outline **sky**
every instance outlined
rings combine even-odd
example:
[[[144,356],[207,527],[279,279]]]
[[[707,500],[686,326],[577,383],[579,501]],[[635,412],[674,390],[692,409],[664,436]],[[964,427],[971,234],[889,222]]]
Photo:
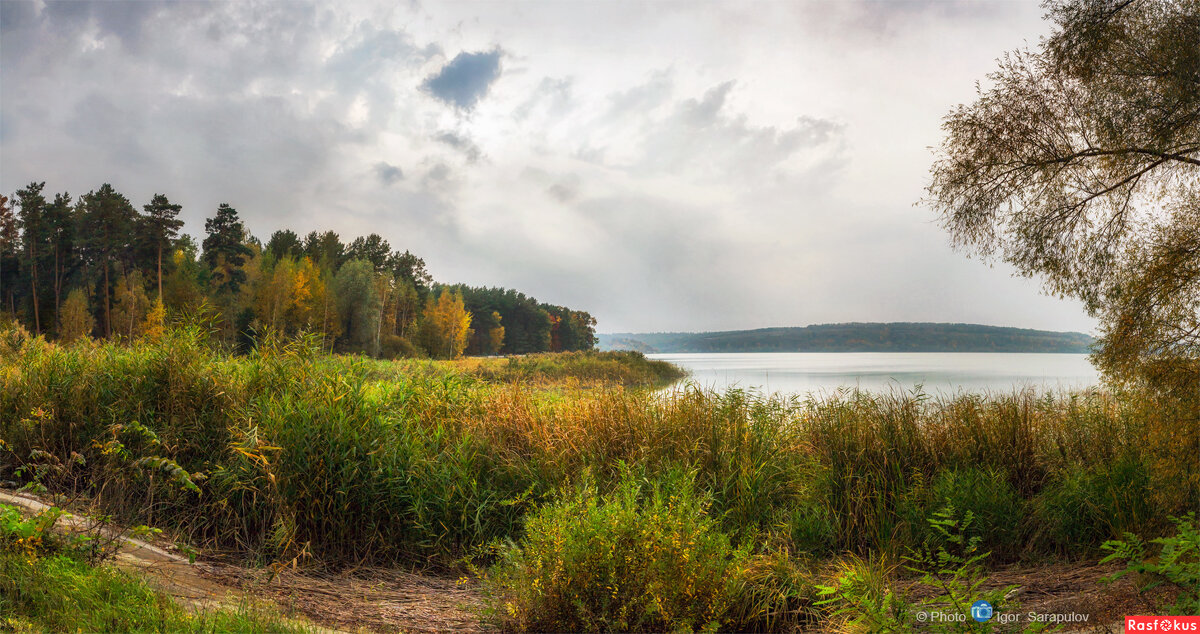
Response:
[[[1036,45],[1048,28],[1037,2],[972,0],[767,2],[251,2],[1,2],[0,7],[0,191],[9,194],[32,181],[45,181],[47,191],[81,194],[109,182],[140,207],[158,192],[183,205],[184,231],[202,238],[204,221],[224,201],[238,210],[250,232],[264,241],[277,229],[337,231],[345,241],[373,232],[423,258],[437,281],[514,288],[545,302],[586,310],[597,318],[599,332],[722,330],[854,321],[935,321],[1094,332],[1096,327],[1077,302],[1043,295],[1038,281],[1014,277],[1012,268],[956,252],[922,199],[943,116],[956,104],[970,102],[1005,51]]]

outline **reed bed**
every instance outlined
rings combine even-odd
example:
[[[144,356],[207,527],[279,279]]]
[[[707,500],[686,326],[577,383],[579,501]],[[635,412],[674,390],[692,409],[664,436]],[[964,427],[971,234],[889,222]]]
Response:
[[[1151,536],[1169,528],[1168,518],[1200,507],[1200,428],[1195,401],[1158,398],[1139,392],[1016,393],[935,398],[919,393],[872,394],[847,390],[805,400],[734,390],[721,394],[686,385],[663,392],[604,379],[582,385],[529,379],[530,366],[551,364],[564,377],[599,376],[595,363],[633,365],[628,383],[647,385],[641,355],[600,360],[587,354],[515,362],[518,368],[503,376],[450,365],[385,365],[361,358],[328,356],[302,341],[263,344],[246,356],[232,356],[210,345],[202,329],[180,326],[157,343],[56,345],[11,330],[0,335],[0,481],[91,496],[122,521],[170,527],[198,546],[261,562],[309,558],[324,565],[409,563],[452,568],[463,556],[490,557],[488,545],[522,539],[529,517],[575,494],[584,478],[601,497],[615,494],[633,476],[649,489],[686,472],[703,503],[697,505],[736,550],[772,556],[745,569],[774,570],[778,558],[808,560],[832,554],[896,555],[927,541],[929,515],[948,503],[975,514],[974,528],[996,563],[1085,555],[1128,530]]]

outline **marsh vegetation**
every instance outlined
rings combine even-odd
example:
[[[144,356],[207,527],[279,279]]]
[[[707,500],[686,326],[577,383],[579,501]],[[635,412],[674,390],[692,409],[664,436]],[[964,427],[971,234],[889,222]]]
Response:
[[[846,576],[830,567],[879,565],[948,546],[934,519],[941,513],[985,556],[974,567],[1100,556],[1103,543],[1131,532],[1154,537],[1172,530],[1171,518],[1200,506],[1199,440],[1192,401],[1143,392],[1019,393],[937,399],[917,393],[874,394],[848,391],[808,400],[736,390],[719,393],[682,385],[665,393],[655,389],[675,371],[635,353],[594,353],[457,362],[393,362],[326,354],[302,340],[265,341],[241,357],[225,351],[201,327],[182,325],[155,342],[55,344],[10,327],[0,343],[0,481],[85,498],[123,524],[160,526],[193,548],[256,566],[284,560],[333,569],[356,565],[413,566],[477,578],[490,602],[489,619],[515,629],[791,628],[839,619],[817,592]]]

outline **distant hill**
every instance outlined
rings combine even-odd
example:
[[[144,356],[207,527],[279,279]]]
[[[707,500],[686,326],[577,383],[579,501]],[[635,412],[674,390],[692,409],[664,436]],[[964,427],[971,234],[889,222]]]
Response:
[[[1088,353],[1094,340],[1091,336],[1076,332],[1060,332],[967,324],[933,323],[845,323],[735,331],[688,333],[618,333],[597,335],[600,350],[636,350],[647,353],[692,352],[1005,352]]]

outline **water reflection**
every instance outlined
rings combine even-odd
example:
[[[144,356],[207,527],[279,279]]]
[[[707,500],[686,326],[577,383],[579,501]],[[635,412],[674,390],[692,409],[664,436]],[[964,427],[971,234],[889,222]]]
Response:
[[[855,387],[871,391],[910,390],[920,384],[927,393],[953,394],[962,391],[1008,392],[1029,387],[1041,390],[1081,389],[1099,384],[1099,375],[1085,354],[995,353],[770,353],[676,354],[648,354],[652,358],[670,361],[691,372],[690,380],[700,385],[721,390],[730,386],[796,394],[831,391],[841,387]]]

